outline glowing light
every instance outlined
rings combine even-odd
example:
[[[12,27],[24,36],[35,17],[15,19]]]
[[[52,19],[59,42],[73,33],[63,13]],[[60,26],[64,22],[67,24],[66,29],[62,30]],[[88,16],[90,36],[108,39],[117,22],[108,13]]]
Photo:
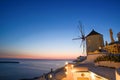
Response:
[[[92,80],[95,80],[95,74],[91,72],[91,76]]]
[[[49,77],[52,78],[52,75],[50,73]]]
[[[74,66],[75,65],[71,65],[72,69]]]
[[[66,65],[68,65],[68,62],[65,62]]]
[[[69,72],[65,72],[66,76],[68,73]]]
[[[67,65],[65,68],[66,69],[68,69]]]

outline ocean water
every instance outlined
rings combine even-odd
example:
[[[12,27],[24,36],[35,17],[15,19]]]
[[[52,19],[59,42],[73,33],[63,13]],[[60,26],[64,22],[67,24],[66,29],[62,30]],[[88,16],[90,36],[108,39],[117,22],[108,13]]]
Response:
[[[71,60],[32,60],[28,59],[30,60],[16,59],[10,59],[6,61],[18,61],[21,63],[0,63],[0,80],[18,80],[26,78],[32,78],[37,77],[43,74],[44,73],[46,73],[50,71],[52,67],[53,71],[54,70],[63,66],[64,66],[66,61],[71,62],[73,61]],[[0,60],[4,60],[2,59],[0,59]]]

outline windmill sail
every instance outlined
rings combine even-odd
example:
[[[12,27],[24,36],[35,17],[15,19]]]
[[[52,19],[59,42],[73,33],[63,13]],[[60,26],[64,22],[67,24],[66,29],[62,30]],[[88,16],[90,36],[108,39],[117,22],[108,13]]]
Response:
[[[80,36],[78,38],[74,38],[71,40],[81,40],[80,47],[82,47],[83,48],[82,53],[85,53],[85,39],[86,39],[83,26],[81,22],[79,22],[79,24],[78,28],[80,32]]]

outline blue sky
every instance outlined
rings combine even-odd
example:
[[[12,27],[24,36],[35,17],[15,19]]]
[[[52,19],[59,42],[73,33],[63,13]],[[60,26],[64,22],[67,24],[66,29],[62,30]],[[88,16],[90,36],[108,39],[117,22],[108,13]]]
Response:
[[[110,43],[109,34],[109,28],[113,28],[112,29],[114,33],[114,37],[116,40],[116,35],[120,30],[120,1],[118,0],[1,0],[0,3],[0,50],[5,51],[11,53],[3,54],[1,53],[2,56],[14,57],[21,56],[23,57],[24,55],[29,56],[32,58],[32,56],[34,56],[38,58],[74,58],[80,55],[81,53],[81,48],[79,47],[80,41],[72,41],[72,38],[79,36],[79,31],[77,27],[78,25],[78,21],[80,20],[84,26],[86,35],[93,29],[94,29],[98,32],[104,35],[104,40],[106,40]]]

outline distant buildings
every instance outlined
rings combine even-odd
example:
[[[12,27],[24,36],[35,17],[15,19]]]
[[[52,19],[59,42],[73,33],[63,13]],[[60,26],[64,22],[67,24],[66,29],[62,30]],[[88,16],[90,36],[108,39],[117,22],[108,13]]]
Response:
[[[120,53],[120,31],[117,35],[118,39],[118,41],[115,41],[113,37],[113,33],[111,28],[109,31],[110,33],[110,37],[111,41],[108,45],[107,41],[106,44],[104,48],[107,52],[117,54],[115,53]]]
[[[107,52],[117,54],[115,53],[120,53],[120,42],[119,41],[115,41],[117,42],[110,43],[104,47],[104,48]]]

